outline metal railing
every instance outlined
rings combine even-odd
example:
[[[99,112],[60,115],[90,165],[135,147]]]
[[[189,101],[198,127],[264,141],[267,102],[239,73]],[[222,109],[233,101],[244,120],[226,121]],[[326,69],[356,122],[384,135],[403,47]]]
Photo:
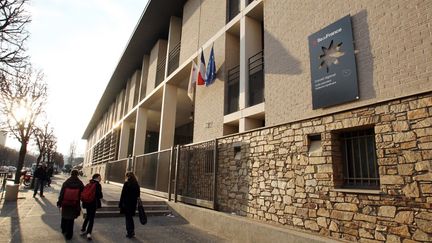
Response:
[[[125,175],[128,168],[128,161],[129,159],[125,158],[127,159],[123,159],[115,161],[109,162],[106,166],[106,177],[108,181],[110,181],[119,183],[123,183],[125,180]]]
[[[135,157],[134,166],[134,170],[139,184],[143,188],[163,193],[161,196],[168,197],[168,192],[170,180],[170,163],[171,149],[169,149]]]
[[[249,66],[249,101],[248,106],[252,106],[264,102],[264,53],[265,52],[261,51],[249,58],[248,62]]]
[[[341,134],[342,144],[342,153],[344,160],[344,187],[353,188],[380,188],[378,168],[375,151],[375,137],[373,129],[366,130],[347,132]]]
[[[179,147],[179,152],[177,155],[175,189],[175,199],[183,202],[201,206],[204,207],[215,209],[216,177],[217,145],[216,140],[215,140]]]
[[[168,58],[168,70],[167,75],[170,75],[173,71],[177,69],[179,65],[179,60],[181,43],[179,41],[170,52]]]
[[[226,103],[225,114],[229,114],[235,112],[239,110],[239,88],[240,70],[240,66],[236,66],[228,71],[228,78],[226,96]]]
[[[157,67],[156,74],[155,87],[157,87],[165,78],[165,72],[166,58],[163,58],[158,62]]]

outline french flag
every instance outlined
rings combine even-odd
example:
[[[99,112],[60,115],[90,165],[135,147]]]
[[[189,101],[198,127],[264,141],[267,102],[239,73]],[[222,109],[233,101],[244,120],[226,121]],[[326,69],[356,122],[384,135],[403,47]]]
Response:
[[[203,51],[201,53],[201,60],[199,66],[199,70],[197,82],[197,85],[205,85],[206,79],[206,66]]]

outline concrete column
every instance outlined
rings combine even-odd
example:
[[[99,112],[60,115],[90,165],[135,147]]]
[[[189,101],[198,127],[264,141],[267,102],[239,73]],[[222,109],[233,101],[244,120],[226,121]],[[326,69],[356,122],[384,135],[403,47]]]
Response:
[[[144,55],[143,60],[141,74],[141,78],[139,92],[139,101],[143,100],[145,98],[146,94],[146,89],[147,85],[149,68],[149,64],[150,56],[148,55]]]
[[[135,127],[135,139],[133,151],[133,155],[140,155],[144,154],[147,126],[147,109],[139,107],[137,111]]]
[[[120,138],[119,139],[119,144],[118,159],[122,159],[127,158],[128,154],[128,146],[130,133],[131,125],[129,122],[124,121],[121,126]]]
[[[247,16],[242,16],[240,23],[240,85],[239,106],[240,110],[248,107],[248,103],[249,71],[249,58],[260,51],[262,49],[261,28],[261,23]]]
[[[161,115],[160,127],[159,142],[159,150],[167,149],[171,147],[174,143],[175,123],[176,117],[177,95],[177,87],[169,84],[165,84],[163,92],[162,104]]]
[[[240,11],[242,11],[247,5],[247,1],[249,0],[239,0],[240,2]]]

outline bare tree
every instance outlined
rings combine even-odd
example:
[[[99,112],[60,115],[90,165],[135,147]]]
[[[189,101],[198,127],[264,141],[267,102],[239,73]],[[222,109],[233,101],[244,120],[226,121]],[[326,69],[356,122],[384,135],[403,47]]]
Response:
[[[53,130],[50,126],[48,122],[47,121],[44,125],[40,126],[35,126],[34,132],[34,136],[37,148],[38,148],[39,152],[39,154],[36,160],[36,168],[38,167],[40,163],[46,155],[50,146],[51,142],[52,144],[51,140],[55,139]],[[33,188],[35,179],[34,177],[31,184],[31,188]]]
[[[53,159],[55,152],[56,154],[57,146],[57,138],[54,136],[53,136],[48,140],[47,145],[46,154],[46,158],[47,164],[52,165],[54,160]]]
[[[0,71],[10,73],[10,69],[14,70],[22,68],[26,63],[28,57],[25,53],[25,43],[29,36],[28,32],[25,28],[30,21],[30,16],[25,9],[26,3],[30,0],[0,0]]]
[[[36,165],[37,167],[46,154],[48,145],[52,139],[53,139],[54,135],[53,129],[49,127],[49,123],[48,122],[41,126],[42,127],[37,126],[34,131],[34,136],[36,144],[37,147],[39,151],[39,155],[36,161]]]
[[[52,158],[53,156],[52,160],[54,164],[56,164],[58,169],[63,168],[64,164],[64,159],[63,154],[56,152],[54,152]]]
[[[72,142],[70,145],[69,154],[68,163],[73,166],[74,158],[75,158],[76,146],[75,142]]]
[[[41,71],[36,71],[29,66],[21,71],[16,71],[14,75],[6,75],[4,80],[0,80],[0,117],[4,119],[0,123],[1,130],[3,130],[14,136],[21,144],[18,161],[17,170],[15,178],[15,183],[19,183],[20,172],[22,168],[27,150],[27,146],[34,131],[35,127],[35,123],[40,115],[43,113],[47,97],[47,86],[43,79],[43,75]]]

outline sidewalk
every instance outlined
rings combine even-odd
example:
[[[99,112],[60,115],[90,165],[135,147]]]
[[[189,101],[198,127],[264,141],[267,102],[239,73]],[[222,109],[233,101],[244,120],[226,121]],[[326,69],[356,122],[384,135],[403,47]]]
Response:
[[[66,177],[60,175],[54,178],[50,188],[45,188],[45,198],[36,197],[32,198],[32,191],[27,189],[20,190],[18,202],[6,202],[2,201],[0,205],[0,243],[5,242],[47,242],[51,243],[56,242],[66,242],[60,231],[60,214],[59,210],[56,206],[57,197],[62,183]],[[123,218],[96,218],[92,236],[94,242],[228,242],[228,241],[204,231],[195,228],[182,218],[176,217],[156,216],[158,217],[149,217],[147,225],[140,225],[137,218],[135,219],[136,237],[128,240],[125,236],[125,224]],[[83,221],[82,215],[75,221],[74,232],[74,236],[70,242],[88,242],[86,239],[79,236],[80,227]],[[111,190],[117,189],[112,185],[103,188],[107,192],[107,196]]]

